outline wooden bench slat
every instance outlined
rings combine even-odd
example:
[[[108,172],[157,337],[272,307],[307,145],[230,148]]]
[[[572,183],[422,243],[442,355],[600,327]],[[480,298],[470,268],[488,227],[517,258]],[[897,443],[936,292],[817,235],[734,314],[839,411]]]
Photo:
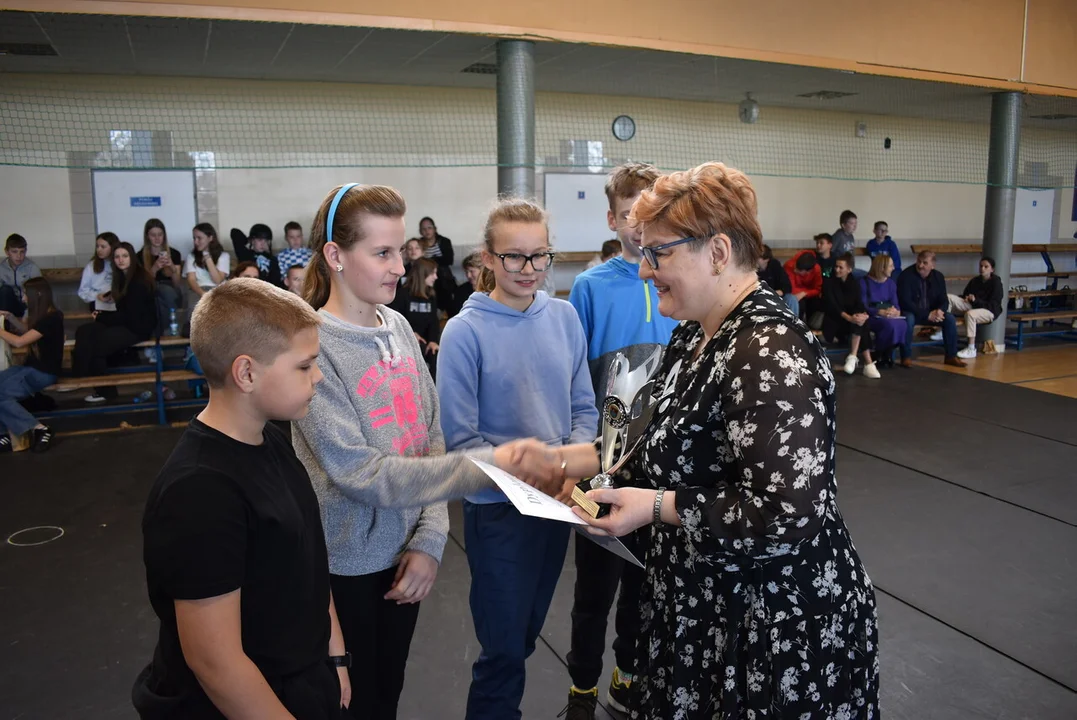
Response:
[[[1018,313],[1008,315],[1008,319],[1014,322],[1020,323],[1032,321],[1077,318],[1077,310],[1071,310],[1069,311],[1055,311],[1036,313]]]
[[[1069,277],[1077,272],[1051,272],[1029,273],[1014,273],[1009,276],[1012,278],[1034,278],[1038,277],[1049,278],[1058,278]]]
[[[1009,291],[1009,298],[1055,297],[1060,296],[1068,296],[1077,294],[1077,290],[1071,289],[1050,290],[1046,290],[1023,291]]]
[[[42,276],[51,283],[56,282],[79,282],[82,276],[83,268],[41,268]]]
[[[74,378],[63,378],[47,390],[70,390],[109,386],[114,387],[157,383],[157,377],[155,373],[121,373],[109,375]],[[170,382],[202,379],[202,376],[187,370],[162,371],[160,378],[161,382]]]
[[[911,248],[915,254],[925,251],[931,251],[937,254],[977,254],[983,251],[982,245],[962,244],[940,244],[938,245],[912,245]]]
[[[1077,243],[1052,243],[1044,246],[1047,252],[1077,252]]]

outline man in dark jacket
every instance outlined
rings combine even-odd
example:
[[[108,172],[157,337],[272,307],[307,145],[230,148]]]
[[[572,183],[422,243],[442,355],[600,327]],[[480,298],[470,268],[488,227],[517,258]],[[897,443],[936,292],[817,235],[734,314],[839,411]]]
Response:
[[[954,316],[947,311],[949,303],[944,276],[935,269],[935,252],[923,251],[918,254],[916,264],[902,271],[897,281],[899,299],[902,311],[907,321],[906,343],[900,348],[901,366],[911,368],[911,346],[915,324],[942,326],[945,355],[945,364],[963,368],[967,364],[957,356],[957,328]]]
[[[778,295],[783,298],[786,304],[795,315],[799,315],[799,301],[792,293],[791,282],[780,261],[774,258],[772,250],[768,245],[764,245],[762,254],[757,263],[757,273],[760,281],[764,282]]]

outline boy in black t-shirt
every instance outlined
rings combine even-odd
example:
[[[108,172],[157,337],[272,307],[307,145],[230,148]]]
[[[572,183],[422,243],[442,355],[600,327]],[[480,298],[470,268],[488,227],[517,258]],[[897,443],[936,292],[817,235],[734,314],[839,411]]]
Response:
[[[150,601],[161,625],[152,663],[139,675],[133,690],[133,703],[143,719],[238,718],[318,720],[341,717],[341,706],[350,702],[346,655],[330,592],[327,555],[318,503],[304,467],[295,456],[289,438],[267,421],[303,418],[321,375],[317,365],[319,316],[298,297],[258,280],[234,278],[204,295],[192,316],[191,343],[210,388],[210,402],[185,431],[150,491],[143,521],[144,555]]]

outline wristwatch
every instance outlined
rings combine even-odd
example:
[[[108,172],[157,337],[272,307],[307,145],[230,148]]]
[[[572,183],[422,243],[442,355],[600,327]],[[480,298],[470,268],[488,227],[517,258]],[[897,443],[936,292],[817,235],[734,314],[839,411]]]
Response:
[[[352,657],[351,653],[347,652],[343,655],[337,656],[331,656],[327,659],[327,663],[332,667],[339,668],[351,668],[352,664]]]

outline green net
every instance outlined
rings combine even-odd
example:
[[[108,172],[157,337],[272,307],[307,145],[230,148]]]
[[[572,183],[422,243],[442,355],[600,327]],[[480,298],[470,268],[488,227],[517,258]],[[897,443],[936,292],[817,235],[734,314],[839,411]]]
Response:
[[[359,168],[496,167],[496,40],[488,37],[410,31],[247,22],[0,12],[8,43],[0,67],[0,164],[44,167]],[[650,51],[544,42],[535,43],[536,163],[540,170],[600,172],[627,159],[649,161],[664,169],[682,168],[718,159],[756,176],[977,184],[986,182],[991,92],[983,88],[880,77],[793,66]],[[1077,100],[1026,95],[1023,111],[1019,183],[1034,187],[1073,187],[1077,164]],[[756,105],[758,120],[744,123],[740,113],[749,92]]]

